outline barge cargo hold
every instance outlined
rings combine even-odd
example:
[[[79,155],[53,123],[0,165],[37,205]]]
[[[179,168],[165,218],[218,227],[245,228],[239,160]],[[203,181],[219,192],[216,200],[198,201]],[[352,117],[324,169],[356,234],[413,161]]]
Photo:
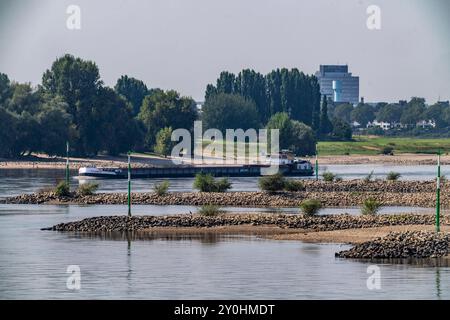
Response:
[[[178,167],[152,168],[131,168],[131,178],[174,178],[193,177],[199,173],[211,174],[216,177],[256,177],[261,176],[261,169],[269,167],[264,165],[245,165],[241,166],[200,166]],[[116,179],[126,179],[128,174],[127,168],[107,168],[85,167],[79,169],[79,176]],[[309,161],[300,161],[290,164],[284,164],[279,166],[279,172],[286,176],[312,176],[314,171]]]

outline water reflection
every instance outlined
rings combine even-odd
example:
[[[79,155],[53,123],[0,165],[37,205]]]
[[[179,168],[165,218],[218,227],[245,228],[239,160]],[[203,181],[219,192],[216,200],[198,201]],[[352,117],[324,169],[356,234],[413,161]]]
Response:
[[[131,253],[132,242],[139,241],[152,241],[156,240],[173,241],[187,241],[198,242],[204,244],[214,244],[223,241],[247,239],[252,236],[259,236],[264,235],[260,232],[248,232],[244,235],[238,235],[235,233],[219,233],[208,230],[204,230],[200,231],[185,231],[178,233],[160,231],[150,232],[152,231],[146,232],[88,232],[56,232],[70,239],[83,239],[109,241],[122,241],[127,243],[127,251],[130,255]]]

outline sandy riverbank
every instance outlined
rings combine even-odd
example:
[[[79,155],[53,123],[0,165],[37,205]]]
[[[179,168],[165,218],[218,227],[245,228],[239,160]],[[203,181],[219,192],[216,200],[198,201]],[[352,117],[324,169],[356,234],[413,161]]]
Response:
[[[437,160],[436,159],[436,155],[430,154],[408,154],[397,154],[392,156],[386,155],[347,155],[319,156],[319,164],[324,165],[337,165],[372,164],[406,165],[435,165]],[[441,155],[441,165],[450,164],[450,155]]]
[[[432,165],[436,163],[436,156],[428,154],[398,154],[393,156],[379,155],[357,155],[319,156],[319,165],[337,165],[374,164],[405,165]],[[50,157],[43,155],[37,155],[30,158],[18,159],[4,159],[0,158],[0,169],[64,169],[66,164],[65,159],[56,157]],[[71,168],[76,169],[87,166],[112,167],[126,167],[126,157],[99,156],[91,159],[87,158],[70,158]],[[133,167],[166,166],[172,165],[171,159],[166,159],[154,156],[138,155],[133,157]],[[443,165],[450,164],[450,155],[442,155],[441,162]],[[315,161],[312,157],[309,161]]]

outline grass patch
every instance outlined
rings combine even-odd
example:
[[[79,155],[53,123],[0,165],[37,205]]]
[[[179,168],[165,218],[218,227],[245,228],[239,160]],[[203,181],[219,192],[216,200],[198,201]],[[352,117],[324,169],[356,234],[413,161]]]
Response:
[[[327,171],[325,171],[322,175],[324,181],[327,182],[333,182],[335,180],[336,176],[334,173]]]
[[[170,185],[169,181],[166,180],[158,184],[155,184],[153,188],[154,192],[159,196],[163,196],[167,194]]]
[[[54,190],[55,193],[57,197],[68,197],[72,194],[70,194],[70,189],[69,184],[64,181],[62,181],[58,183]]]
[[[258,185],[261,190],[269,192],[275,192],[284,190],[286,184],[286,180],[282,174],[278,173],[276,173],[278,174],[261,177],[258,181]]]
[[[313,216],[317,214],[318,212],[322,207],[322,206],[319,200],[313,199],[310,199],[303,201],[300,205],[301,212],[307,216]]]
[[[78,187],[77,192],[78,193],[83,196],[93,195],[98,189],[99,188],[99,184],[97,183],[85,183],[83,184],[82,184]]]
[[[211,174],[209,174],[200,173],[195,176],[193,187],[201,192],[225,192],[231,188],[231,184],[227,178],[217,179],[219,180],[215,179]]]
[[[364,215],[376,215],[379,211],[381,207],[381,203],[376,200],[372,198],[369,198],[365,200],[364,201],[361,208],[361,213]]]
[[[201,206],[198,210],[198,214],[202,216],[209,217],[214,217],[219,215],[222,214],[222,211],[219,206],[208,204],[210,205],[205,205]]]
[[[388,137],[366,136],[355,136],[352,141],[339,142],[337,141],[323,141],[318,143],[318,148],[319,156],[322,155],[376,155],[381,153],[385,147],[391,147],[394,154],[408,153],[419,154],[435,154],[440,150],[444,153],[450,152],[450,139],[446,138],[437,139],[425,138],[425,139],[410,137]]]
[[[401,174],[400,173],[391,171],[387,174],[386,179],[389,181],[397,181],[401,176]]]
[[[285,181],[284,190],[291,192],[296,192],[305,190],[305,187],[303,182],[299,180],[286,179]]]

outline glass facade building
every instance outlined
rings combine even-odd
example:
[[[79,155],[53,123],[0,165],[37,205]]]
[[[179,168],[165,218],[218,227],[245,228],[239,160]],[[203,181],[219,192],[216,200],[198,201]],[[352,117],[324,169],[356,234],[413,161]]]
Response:
[[[359,102],[359,77],[355,76],[348,72],[348,65],[321,65],[320,70],[316,73],[320,86],[320,90],[322,95],[326,95],[327,97],[335,102],[346,102],[356,104]],[[333,89],[333,81],[334,81],[340,84],[340,93],[336,96]],[[334,101],[337,96],[340,101]]]

